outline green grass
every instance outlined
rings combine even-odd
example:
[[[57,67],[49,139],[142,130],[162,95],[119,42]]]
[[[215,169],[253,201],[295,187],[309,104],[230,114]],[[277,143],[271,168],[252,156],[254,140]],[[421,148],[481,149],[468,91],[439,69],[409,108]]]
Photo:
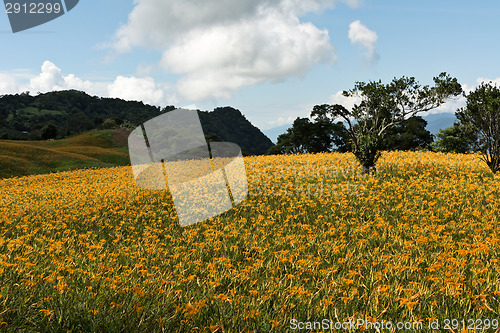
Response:
[[[113,138],[120,134],[123,138],[126,134],[120,130],[107,130],[101,131],[96,130],[60,140],[42,141],[0,140],[0,178],[5,178],[38,174],[92,167],[101,167],[124,166],[130,163],[127,147],[123,145],[123,139],[121,144]]]

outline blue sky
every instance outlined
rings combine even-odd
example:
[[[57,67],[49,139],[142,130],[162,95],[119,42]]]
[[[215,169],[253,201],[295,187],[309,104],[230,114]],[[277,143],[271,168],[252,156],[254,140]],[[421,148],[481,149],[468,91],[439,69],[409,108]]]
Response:
[[[465,89],[471,89],[484,79],[500,82],[500,53],[498,17],[500,13],[500,3],[495,1],[460,1],[288,0],[135,0],[82,0],[74,9],[63,16],[45,24],[16,34],[12,33],[6,12],[0,14],[0,35],[3,47],[0,56],[0,94],[29,91],[33,94],[62,89],[84,90],[93,95],[117,97],[163,106],[170,105],[208,110],[227,105],[240,109],[247,118],[261,129],[276,127],[308,115],[315,104],[331,103],[352,104],[340,95],[340,91],[352,88],[355,81],[381,80],[385,82],[402,75],[413,76],[422,84],[431,84],[433,77],[444,71],[456,77]],[[435,112],[453,112],[464,100],[458,100],[446,104]]]

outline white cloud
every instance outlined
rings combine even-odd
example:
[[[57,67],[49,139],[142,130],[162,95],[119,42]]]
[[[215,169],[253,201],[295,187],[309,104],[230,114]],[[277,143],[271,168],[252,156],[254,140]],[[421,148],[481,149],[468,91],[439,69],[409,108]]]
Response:
[[[191,100],[201,100],[215,98],[228,98],[236,89],[266,81],[277,82],[292,76],[303,76],[314,62],[330,62],[334,60],[333,47],[330,43],[328,31],[317,27],[310,23],[300,21],[299,16],[309,12],[318,12],[333,7],[338,0],[190,0],[183,1],[146,0],[136,0],[136,5],[129,16],[128,23],[119,29],[111,46],[117,52],[127,52],[138,46],[161,50],[163,54],[160,66],[181,76],[176,86],[180,95]],[[351,7],[359,6],[359,0],[342,0]]]
[[[490,82],[495,85],[500,86],[500,77],[495,79],[492,79],[480,77],[476,80],[478,86],[482,83],[490,83]]]
[[[64,75],[61,69],[49,61],[45,61],[42,66],[40,74],[28,74],[24,71],[0,72],[0,95],[5,94],[13,94],[28,91],[33,95],[53,91],[73,89],[83,91],[91,95],[96,95],[102,97],[110,97],[141,101],[145,103],[161,106],[178,104],[179,100],[169,84],[156,82],[152,77],[146,76],[117,76],[114,81],[103,82],[83,80],[72,74]]]
[[[454,98],[449,98],[446,102],[439,107],[426,113],[423,113],[423,115],[429,114],[442,113],[455,113],[458,109],[466,106],[466,98],[462,95]],[[492,79],[484,78],[480,77],[476,79],[476,84],[469,85],[467,84],[462,84],[462,89],[467,95],[474,90],[482,83],[487,83],[491,82],[500,86],[500,78]]]
[[[452,98],[448,99],[448,101],[439,107],[433,110],[427,113],[455,113],[458,109],[466,106],[466,98],[462,95],[458,96],[460,97]],[[495,85],[500,86],[500,77],[493,79],[481,77],[476,79],[476,83],[471,85],[467,84],[462,84],[462,89],[466,95],[470,93],[477,88],[480,84],[485,83],[491,83]]]
[[[332,105],[337,104],[344,106],[347,110],[352,110],[355,104],[359,104],[362,100],[360,96],[347,97],[343,95],[343,91],[338,91],[338,92],[330,96],[330,102]]]
[[[158,86],[153,78],[147,77],[140,78],[131,76],[132,77],[118,76],[112,84],[108,85],[107,89],[109,97],[118,98],[129,100],[142,101],[149,104],[160,105],[166,100],[166,96],[163,90]]]
[[[358,43],[367,50],[367,56],[371,59],[375,59],[378,57],[375,50],[376,43],[378,39],[376,32],[369,29],[358,20],[351,22],[349,26],[348,36],[352,44]]]
[[[14,75],[9,74],[5,73],[0,73],[0,95],[5,94],[14,94],[20,92],[20,87]]]
[[[203,30],[218,25],[225,26],[234,24],[245,20],[252,21],[269,11],[278,10],[285,14],[295,16],[314,11],[320,11],[333,6],[336,0],[241,0],[237,1],[231,0],[188,0],[184,1],[164,0],[135,0],[136,5],[129,15],[127,24],[119,28],[115,35],[115,40],[109,45],[119,52],[127,52],[136,46],[157,48],[161,49],[167,47],[176,40],[184,37],[186,33],[196,30]],[[359,0],[342,0],[353,8],[359,5]]]
[[[357,7],[361,6],[362,0],[344,0],[343,2],[347,4],[349,7],[354,8],[359,8]]]
[[[181,109],[194,110],[199,110],[199,107],[195,104],[188,104],[190,105],[185,105],[180,107]]]
[[[428,114],[449,113],[454,113],[460,108],[465,106],[466,105],[466,101],[465,97],[461,96],[456,97],[448,99],[444,104],[443,104],[437,108],[429,111],[421,113],[420,115],[424,116]]]
[[[276,127],[282,126],[284,125],[293,124],[294,120],[298,117],[294,117],[290,116],[286,118],[284,117],[279,117],[279,118],[275,120],[269,121],[267,123],[271,128]]]
[[[92,83],[89,81],[84,81],[71,74],[64,76],[61,70],[56,65],[49,61],[45,61],[41,68],[41,72],[38,76],[33,78],[30,80],[29,89],[32,92],[46,92],[50,91],[74,89],[79,90],[92,90]]]

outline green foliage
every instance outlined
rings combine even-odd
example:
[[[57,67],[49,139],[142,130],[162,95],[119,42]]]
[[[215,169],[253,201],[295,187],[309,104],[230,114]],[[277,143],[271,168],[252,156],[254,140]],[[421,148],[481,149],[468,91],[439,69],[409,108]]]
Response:
[[[427,121],[419,116],[414,116],[406,120],[389,128],[388,128],[383,144],[383,150],[414,150],[420,148],[425,149],[430,147],[430,145],[433,141],[433,135],[426,129]]]
[[[455,121],[453,125],[445,129],[441,129],[436,135],[439,139],[431,144],[433,150],[440,152],[461,153],[466,153],[472,151],[474,148],[474,143],[477,139],[477,136],[473,130],[471,130],[470,126],[466,126],[457,121]]]
[[[313,121],[306,118],[297,118],[294,122],[292,127],[288,129],[286,133],[282,134],[278,138],[277,144],[269,149],[268,154],[311,153],[315,153],[326,152],[334,150],[340,152],[344,152],[348,150],[347,134],[344,125],[340,122],[334,123],[332,119],[328,117],[327,110],[324,109],[325,105],[316,105],[310,115]]]
[[[94,129],[113,129],[121,127],[133,128],[161,114],[175,109],[174,105],[162,108],[144,104],[141,102],[129,101],[113,98],[102,98],[87,95],[86,93],[74,90],[53,92],[32,96],[28,94],[6,95],[0,97],[0,124],[4,127],[0,129],[0,138],[7,139],[38,140],[43,138],[43,129],[51,123],[55,125],[60,137],[66,137]],[[216,109],[212,112],[199,111],[200,121],[206,134],[215,134],[223,141],[233,142],[239,145],[245,154],[263,154],[272,146],[272,142],[243,116],[241,112],[230,107]]]
[[[442,72],[440,75],[434,78],[434,87],[422,86],[412,77],[394,78],[392,82],[384,84],[380,81],[356,82],[354,88],[343,93],[345,97],[356,97],[361,99],[360,103],[355,105],[351,111],[340,105],[324,106],[331,119],[342,118],[348,125],[347,132],[350,138],[353,152],[361,165],[368,168],[374,166],[377,160],[375,151],[383,149],[383,142],[386,138],[390,129],[421,112],[428,111],[441,105],[447,98],[460,95],[463,91],[457,80]]]
[[[307,152],[315,153],[319,152],[336,151],[341,152],[352,151],[351,146],[350,139],[344,124],[340,122],[335,123],[328,117],[325,111],[328,107],[327,105],[316,105],[310,116],[315,118],[314,122],[306,118],[297,118],[292,127],[285,133],[279,136],[277,144],[269,149],[268,154],[306,153]],[[428,148],[433,139],[432,134],[424,128],[428,123],[419,116],[414,116],[392,127],[388,128],[386,135],[382,138],[375,139],[369,136],[363,139],[363,146],[359,154],[360,158],[366,159],[370,164],[376,162],[378,154],[373,150],[376,148],[375,143],[380,146],[376,149],[391,150],[412,150],[420,148]]]
[[[381,137],[375,134],[367,134],[360,137],[358,141],[358,149],[354,150],[353,152],[363,168],[365,172],[374,166],[381,155],[382,139]]]
[[[392,82],[384,85],[381,81],[357,82],[351,91],[344,91],[344,96],[361,98],[361,102],[349,110],[341,105],[316,105],[311,114],[312,122],[305,118],[297,118],[292,127],[287,132],[278,137],[278,143],[267,152],[273,154],[286,153],[319,152],[330,151],[334,145],[338,151],[352,151],[365,171],[371,169],[376,163],[382,149],[393,149],[404,150],[420,148],[427,148],[433,139],[431,133],[425,129],[427,122],[415,114],[426,111],[437,107],[450,97],[459,95],[462,91],[460,84],[445,73],[441,73],[438,77],[434,78],[434,87],[422,86],[412,77],[394,78]],[[343,119],[347,127],[340,122],[334,123],[339,118]]]
[[[482,157],[493,173],[500,171],[500,88],[491,83],[483,83],[473,91],[466,96],[467,100],[467,106],[457,111],[456,115],[460,123],[474,131],[477,136],[474,144],[475,150],[482,152]]]
[[[218,142],[222,141],[217,135],[213,134],[207,134],[209,135],[205,135],[205,140],[208,142]]]
[[[58,133],[57,128],[54,124],[50,123],[49,124],[45,126],[43,130],[41,135],[42,139],[46,140],[50,139],[54,139],[56,138]]]
[[[240,111],[231,107],[219,107],[212,112],[202,111],[198,111],[201,124],[205,134],[209,135],[214,134],[222,141],[235,143],[239,145],[244,155],[256,155],[265,154],[268,149],[273,145],[272,141],[268,138],[256,127],[252,125]]]

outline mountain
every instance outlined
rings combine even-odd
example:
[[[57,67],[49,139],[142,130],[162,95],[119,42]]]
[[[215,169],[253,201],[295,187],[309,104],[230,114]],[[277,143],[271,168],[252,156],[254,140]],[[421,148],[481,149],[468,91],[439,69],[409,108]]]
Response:
[[[286,124],[281,126],[272,128],[267,130],[263,130],[263,132],[272,142],[276,144],[278,136],[286,132],[288,128],[292,127],[292,124]]]
[[[223,141],[237,143],[240,147],[243,153],[249,155],[258,155],[265,154],[270,147],[273,146],[273,142],[264,134],[258,128],[254,126],[242,115],[240,111],[228,106],[214,109],[214,112],[198,111],[199,116],[202,127],[206,135],[216,135]]]
[[[21,94],[0,96],[0,139],[37,141],[44,139],[59,139],[96,129],[108,129],[122,127],[134,128],[161,114],[175,109],[174,105],[161,108],[134,101],[129,101],[113,98],[102,98],[74,90],[48,92],[33,97],[26,93]],[[251,155],[264,154],[273,144],[259,129],[251,124],[240,111],[230,107],[217,108],[212,112],[198,111],[203,129],[206,135],[237,144],[241,147],[243,153]]]
[[[440,113],[436,114],[429,114],[425,116],[421,117],[428,122],[427,123],[426,129],[434,135],[436,135],[439,131],[441,129],[447,128],[453,125],[453,124],[456,119],[454,113]]]

